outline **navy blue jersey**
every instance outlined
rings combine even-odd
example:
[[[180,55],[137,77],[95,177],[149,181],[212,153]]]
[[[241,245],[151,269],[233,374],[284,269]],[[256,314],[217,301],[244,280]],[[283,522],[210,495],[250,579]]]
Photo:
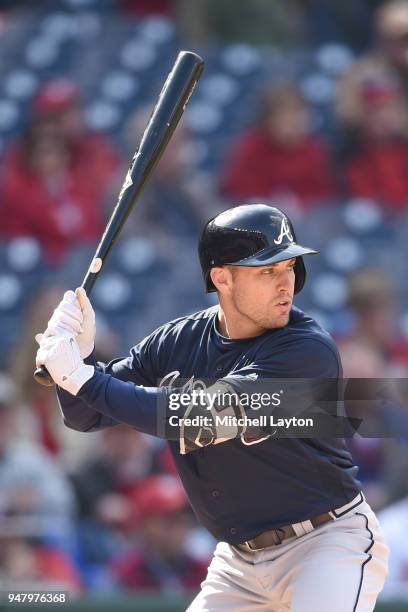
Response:
[[[218,306],[200,312],[163,325],[131,350],[128,358],[115,360],[108,365],[97,364],[95,374],[82,388],[76,398],[59,389],[58,394],[66,425],[81,431],[92,431],[123,422],[129,423],[138,430],[153,434],[157,431],[157,397],[165,391],[158,385],[172,383],[180,379],[215,379],[253,375],[259,378],[337,378],[342,376],[340,359],[334,341],[315,321],[296,308],[292,308],[289,322],[285,327],[269,330],[258,337],[238,340],[223,337],[217,330]],[[357,471],[343,439],[268,438],[248,446],[239,438],[180,455],[179,440],[169,440],[170,447],[190,502],[199,520],[217,539],[234,544],[247,540],[266,530],[302,521],[350,502],[361,489],[356,477]]]

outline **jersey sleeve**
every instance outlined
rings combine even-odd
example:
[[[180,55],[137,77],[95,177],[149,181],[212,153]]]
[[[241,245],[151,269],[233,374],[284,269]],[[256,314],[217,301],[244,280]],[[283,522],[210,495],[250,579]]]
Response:
[[[155,386],[158,375],[158,362],[160,346],[160,328],[131,349],[128,357],[116,359],[107,364],[97,361],[94,352],[84,361],[90,365],[94,365],[96,373],[107,374],[122,381],[132,383],[136,385],[150,387]],[[79,396],[73,396],[57,386],[57,396],[64,423],[67,427],[84,432],[94,431],[117,425],[119,421],[110,416],[103,415],[88,404]]]

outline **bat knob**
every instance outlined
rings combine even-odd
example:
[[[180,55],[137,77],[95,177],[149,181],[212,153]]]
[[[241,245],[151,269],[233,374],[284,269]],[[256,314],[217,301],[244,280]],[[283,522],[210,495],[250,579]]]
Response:
[[[54,382],[48,371],[45,367],[46,366],[41,366],[35,370],[33,376],[37,383],[42,384],[40,385],[51,387],[49,386],[54,386]]]

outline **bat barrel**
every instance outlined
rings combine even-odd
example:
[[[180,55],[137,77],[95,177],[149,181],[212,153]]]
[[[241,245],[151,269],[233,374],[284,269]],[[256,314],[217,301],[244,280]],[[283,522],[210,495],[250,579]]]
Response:
[[[135,154],[118,198],[116,206],[99,244],[93,261],[82,284],[88,296],[93,286],[105,260],[114,244],[119,233],[150,176],[166,147],[173,133],[176,128],[203,69],[204,64],[202,58],[193,52],[181,50],[173,67],[166,80]]]

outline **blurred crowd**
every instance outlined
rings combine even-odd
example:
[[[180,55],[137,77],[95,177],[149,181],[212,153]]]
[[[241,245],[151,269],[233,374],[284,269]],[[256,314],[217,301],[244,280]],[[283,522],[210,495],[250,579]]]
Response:
[[[0,389],[0,586],[6,587],[30,584],[65,588],[73,593],[122,593],[148,589],[172,594],[198,590],[215,542],[195,523],[165,444],[122,425],[87,436],[65,429],[53,392],[34,383],[32,377],[35,349],[34,334],[42,330],[65,289],[77,254],[92,252],[108,219],[134,149],[148,119],[152,106],[136,101],[120,132],[99,131],[87,124],[82,89],[68,76],[53,75],[34,92],[21,129],[4,143],[0,164],[0,242],[7,247],[17,239],[34,239],[39,247],[48,283],[32,288],[12,335],[12,350],[3,358]],[[173,19],[186,41],[197,40],[212,52],[226,42],[243,38],[264,44],[271,20],[270,43],[284,47],[318,45],[335,41],[348,45],[356,58],[336,74],[335,92],[329,108],[329,130],[320,130],[311,103],[297,79],[284,73],[261,84],[251,110],[252,120],[235,126],[234,133],[222,146],[216,168],[200,166],[199,147],[187,121],[180,125],[123,233],[131,243],[129,271],[139,272],[138,261],[150,261],[152,247],[160,254],[162,267],[153,280],[148,268],[140,291],[151,293],[153,306],[138,312],[137,295],[130,311],[97,321],[97,353],[106,362],[153,330],[150,326],[212,303],[204,294],[198,299],[190,284],[199,283],[198,268],[191,264],[195,242],[205,221],[227,207],[244,202],[276,202],[301,225],[315,209],[334,219],[349,200],[371,202],[391,227],[398,227],[408,214],[408,0],[350,3],[303,0],[241,3],[227,2],[114,0],[104,3],[137,22],[153,12]],[[408,378],[408,341],[397,325],[398,313],[406,307],[393,274],[365,262],[349,276],[343,326],[336,331],[346,378]],[[408,554],[403,546],[408,514],[408,435],[398,439],[356,436],[350,443],[369,503],[384,516],[384,524],[393,552],[388,593],[408,596]],[[0,2],[2,28],[30,8],[28,2]],[[121,283],[110,285],[112,303],[124,289]],[[244,5],[250,4],[255,17],[250,25]],[[398,417],[407,431],[407,418],[402,410]],[[11,289],[0,283],[0,293]],[[0,329],[10,325],[5,317]],[[176,312],[182,300],[184,312]]]

